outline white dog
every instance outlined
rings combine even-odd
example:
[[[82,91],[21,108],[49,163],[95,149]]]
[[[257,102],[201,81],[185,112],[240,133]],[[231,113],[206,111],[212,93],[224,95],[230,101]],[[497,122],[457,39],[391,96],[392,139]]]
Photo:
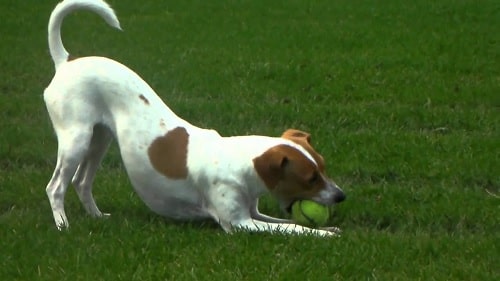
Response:
[[[64,17],[73,10],[84,9],[97,13],[110,25],[119,29],[120,25],[113,11],[105,2],[98,0],[67,0],[58,4],[51,15],[48,28],[48,38],[50,53],[55,65],[56,73],[43,95],[58,141],[58,155],[55,170],[46,190],[57,227],[61,229],[69,225],[64,208],[64,198],[68,185],[72,182],[84,207],[90,215],[98,217],[105,215],[98,209],[92,195],[92,184],[97,169],[112,139],[117,140],[125,167],[135,190],[148,207],[155,212],[166,217],[183,220],[212,218],[227,232],[237,229],[291,233],[312,233],[318,235],[333,235],[336,228],[312,229],[296,225],[289,220],[270,217],[258,212],[258,197],[268,191],[277,199],[284,210],[290,212],[290,207],[297,200],[308,199],[330,206],[345,199],[344,193],[324,175],[324,160],[309,144],[309,134],[296,130],[287,130],[281,137],[249,136],[221,137],[216,131],[199,128],[180,118],[166,106],[146,82],[126,66],[105,57],[87,57],[71,60],[61,41],[60,29]]]

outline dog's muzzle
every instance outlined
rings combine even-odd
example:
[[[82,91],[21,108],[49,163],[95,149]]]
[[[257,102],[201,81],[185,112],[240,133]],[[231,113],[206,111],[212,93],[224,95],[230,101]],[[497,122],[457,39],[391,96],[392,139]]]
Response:
[[[346,196],[342,189],[338,187],[335,183],[331,181],[327,181],[326,187],[322,190],[315,196],[308,199],[323,205],[327,206],[331,206],[339,203],[345,200]],[[301,199],[296,199],[287,203],[283,203],[281,206],[285,212],[291,214],[293,204],[298,200],[303,200]]]
[[[339,203],[345,200],[346,196],[342,189],[335,184],[334,182],[330,181],[328,181],[326,187],[322,190],[315,196],[311,199],[314,201],[321,204],[329,206],[335,204]]]

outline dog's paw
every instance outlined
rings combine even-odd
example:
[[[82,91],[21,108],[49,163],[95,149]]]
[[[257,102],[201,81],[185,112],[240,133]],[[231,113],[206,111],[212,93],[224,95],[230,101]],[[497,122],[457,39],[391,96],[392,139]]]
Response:
[[[57,230],[59,231],[63,231],[69,229],[69,224],[66,222],[60,222],[56,223]]]
[[[109,213],[103,213],[99,211],[100,212],[90,213],[89,213],[91,217],[96,218],[107,218],[111,216],[111,214]]]
[[[65,230],[69,228],[69,224],[65,214],[64,213],[60,213],[60,214],[54,216],[55,222],[55,224],[58,230],[61,231]]]
[[[322,228],[310,229],[306,229],[305,232],[306,233],[317,236],[324,237],[339,237],[340,235],[340,231],[338,228],[330,227],[320,227]]]
[[[332,235],[336,236],[340,236],[340,235],[342,231],[341,229],[337,227],[330,226],[328,227],[322,227],[318,229],[328,232],[333,234]]]

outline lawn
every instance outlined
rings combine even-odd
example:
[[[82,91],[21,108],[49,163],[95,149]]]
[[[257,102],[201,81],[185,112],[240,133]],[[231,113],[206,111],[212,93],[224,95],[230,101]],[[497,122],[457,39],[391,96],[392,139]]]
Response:
[[[98,16],[85,12],[72,13],[64,22],[63,41],[73,56],[100,55],[116,59],[138,72],[178,115],[201,127],[213,128],[225,135],[263,134],[276,136],[291,127],[310,132],[315,147],[326,159],[328,173],[347,193],[347,200],[336,207],[331,223],[343,229],[342,238],[326,238],[248,233],[225,234],[214,222],[184,223],[169,221],[150,212],[132,190],[115,144],[107,155],[93,186],[97,204],[112,216],[102,221],[87,217],[73,190],[68,191],[66,208],[71,228],[60,233],[56,230],[45,191],[56,160],[57,143],[41,96],[55,71],[47,47],[46,33],[48,18],[57,1],[3,0],[0,4],[0,72],[0,280],[500,280],[500,4],[494,0],[426,0],[418,1],[322,0],[154,1],[110,0],[122,24],[123,33],[108,27]],[[265,197],[260,208],[267,214],[283,216],[272,197]]]

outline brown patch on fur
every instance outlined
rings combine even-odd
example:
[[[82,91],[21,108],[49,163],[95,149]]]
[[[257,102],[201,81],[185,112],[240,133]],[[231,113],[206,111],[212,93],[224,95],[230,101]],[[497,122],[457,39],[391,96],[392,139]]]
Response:
[[[283,133],[281,137],[292,141],[301,146],[311,155],[318,165],[319,170],[324,173],[325,168],[325,164],[324,159],[321,155],[314,150],[310,143],[311,142],[311,138],[309,133],[294,129],[288,129]]]
[[[186,179],[188,174],[187,161],[187,148],[189,139],[189,135],[184,127],[177,127],[163,136],[156,138],[151,144],[148,149],[148,153],[150,161],[153,167],[159,172],[171,179]]]
[[[287,207],[296,200],[303,199],[308,199],[313,197],[319,192],[327,186],[327,183],[314,163],[301,152],[295,148],[287,145],[279,145],[269,149],[261,155],[253,159],[254,166],[257,173],[271,193],[278,197]]]
[[[141,95],[143,94],[139,95],[139,98],[147,105],[149,105],[150,104],[148,99],[143,95]]]

